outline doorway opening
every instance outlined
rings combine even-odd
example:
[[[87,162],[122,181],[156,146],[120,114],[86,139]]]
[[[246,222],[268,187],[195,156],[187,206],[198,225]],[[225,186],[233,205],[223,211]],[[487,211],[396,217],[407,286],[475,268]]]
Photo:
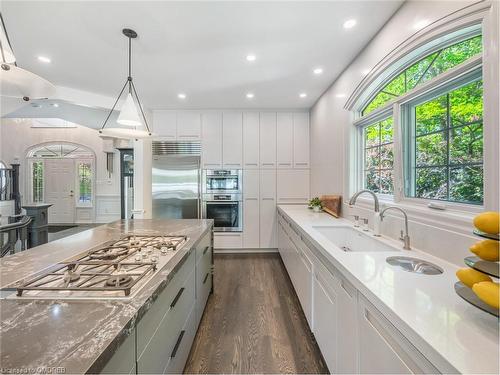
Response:
[[[27,163],[26,196],[29,203],[47,203],[52,205],[49,209],[48,219],[50,224],[75,224],[76,209],[93,209],[95,191],[94,187],[95,175],[95,153],[87,147],[77,144],[65,142],[54,142],[35,145],[29,149],[26,156]]]

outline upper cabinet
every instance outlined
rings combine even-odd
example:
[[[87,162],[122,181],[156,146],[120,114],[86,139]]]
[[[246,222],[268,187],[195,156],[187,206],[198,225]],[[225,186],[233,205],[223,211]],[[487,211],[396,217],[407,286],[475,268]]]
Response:
[[[223,129],[222,133],[223,137],[222,146],[223,157],[222,159],[224,168],[231,169],[241,169],[243,162],[243,116],[242,112],[223,112]]]
[[[214,169],[222,167],[222,139],[223,135],[222,120],[222,114],[218,112],[208,112],[202,114],[202,164],[204,169]]]
[[[243,169],[258,169],[260,164],[260,154],[259,145],[260,141],[259,136],[259,112],[244,112],[243,115]]]
[[[293,148],[294,144],[293,140],[294,114],[292,113],[277,113],[277,143],[276,148],[277,168],[282,169],[292,168],[293,164],[293,155],[294,153]]]
[[[180,140],[199,140],[201,135],[201,114],[196,111],[179,111],[177,115],[177,138]]]
[[[260,164],[261,168],[266,169],[271,169],[276,168],[276,119],[277,115],[276,112],[266,112],[264,113],[260,113],[260,159]]]
[[[154,136],[166,140],[192,141],[200,140],[201,136],[201,114],[196,111],[185,111],[163,110],[153,110],[153,130]]]
[[[310,155],[309,130],[309,113],[308,112],[304,113],[294,113],[293,118],[293,163],[295,168],[309,168],[310,164],[310,160],[309,155]]]
[[[153,128],[152,130],[155,136],[163,138],[167,140],[175,140],[177,136],[177,112],[170,110],[154,110],[153,113]]]

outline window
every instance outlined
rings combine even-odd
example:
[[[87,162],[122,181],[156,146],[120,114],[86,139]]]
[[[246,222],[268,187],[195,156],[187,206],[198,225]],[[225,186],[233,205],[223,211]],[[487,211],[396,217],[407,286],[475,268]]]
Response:
[[[83,205],[90,205],[92,201],[92,166],[90,162],[78,162],[78,166],[77,170],[78,174],[78,181],[79,191],[78,200],[78,204]]]
[[[452,45],[435,52],[423,58],[407,68],[388,83],[377,94],[365,107],[362,112],[363,117],[378,108],[382,107],[390,101],[404,94],[419,85],[458,65],[462,63],[471,57],[481,53],[482,49],[482,36],[480,35]]]
[[[390,117],[366,126],[363,129],[364,157],[364,187],[375,192],[383,194],[392,194],[394,189],[393,186],[393,166],[394,162],[393,141],[393,119]]]
[[[430,98],[426,98],[408,106],[410,115],[409,123],[410,129],[407,141],[410,159],[410,164],[407,170],[408,178],[407,195],[412,197],[451,201],[460,203],[483,204],[483,87],[481,78],[476,78],[469,82],[439,91]]]
[[[39,203],[44,201],[44,166],[43,161],[33,161],[32,164],[32,203]]]

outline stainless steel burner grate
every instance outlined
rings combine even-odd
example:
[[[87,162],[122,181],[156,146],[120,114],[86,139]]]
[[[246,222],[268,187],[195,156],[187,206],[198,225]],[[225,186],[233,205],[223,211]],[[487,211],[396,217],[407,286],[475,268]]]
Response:
[[[187,236],[162,236],[140,235],[128,235],[118,240],[109,242],[103,246],[90,250],[75,260],[56,264],[52,269],[17,286],[17,296],[21,297],[25,291],[88,292],[120,292],[122,296],[129,296],[133,287],[146,277],[152,276],[157,268],[159,254],[164,255],[173,253],[181,248],[187,241]],[[157,256],[153,256],[153,252],[157,252]]]

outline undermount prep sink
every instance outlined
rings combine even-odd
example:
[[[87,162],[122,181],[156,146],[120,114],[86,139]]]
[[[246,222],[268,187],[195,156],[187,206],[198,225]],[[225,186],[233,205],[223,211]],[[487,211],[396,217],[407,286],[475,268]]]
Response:
[[[389,252],[400,251],[400,249],[381,241],[369,233],[365,233],[348,226],[313,226],[313,228],[345,252]]]
[[[441,274],[444,272],[442,268],[429,262],[419,259],[410,257],[398,256],[394,256],[392,257],[388,257],[386,260],[390,265],[397,266],[401,268],[406,271],[416,273],[428,275],[436,275]]]

